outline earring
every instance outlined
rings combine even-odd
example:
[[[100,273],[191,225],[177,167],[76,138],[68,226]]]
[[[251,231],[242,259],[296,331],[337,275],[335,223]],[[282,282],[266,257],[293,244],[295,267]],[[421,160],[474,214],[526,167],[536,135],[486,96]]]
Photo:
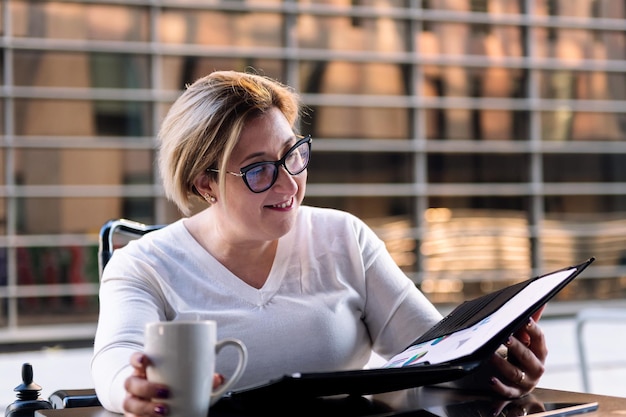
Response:
[[[215,204],[217,201],[216,197],[213,196],[207,193],[206,193],[204,194],[203,195],[204,199],[211,204]]]

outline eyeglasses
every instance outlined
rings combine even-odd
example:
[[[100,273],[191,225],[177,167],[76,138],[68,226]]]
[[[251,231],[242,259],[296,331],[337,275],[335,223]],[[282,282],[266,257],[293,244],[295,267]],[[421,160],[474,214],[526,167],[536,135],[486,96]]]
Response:
[[[310,158],[311,145],[312,141],[311,134],[298,140],[285,154],[280,160],[274,161],[264,161],[251,164],[241,168],[239,173],[228,171],[226,173],[236,176],[241,177],[248,188],[255,193],[260,193],[265,191],[272,187],[277,179],[280,166],[283,166],[288,173],[293,176],[300,174],[307,168]],[[207,171],[216,172],[220,170],[208,168]]]

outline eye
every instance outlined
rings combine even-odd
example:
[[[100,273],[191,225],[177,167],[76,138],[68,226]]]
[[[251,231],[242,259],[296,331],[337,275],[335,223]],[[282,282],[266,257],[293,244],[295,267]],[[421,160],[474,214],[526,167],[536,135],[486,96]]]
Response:
[[[257,181],[272,176],[275,168],[274,164],[268,163],[262,163],[252,168],[246,172],[246,177],[251,181]]]

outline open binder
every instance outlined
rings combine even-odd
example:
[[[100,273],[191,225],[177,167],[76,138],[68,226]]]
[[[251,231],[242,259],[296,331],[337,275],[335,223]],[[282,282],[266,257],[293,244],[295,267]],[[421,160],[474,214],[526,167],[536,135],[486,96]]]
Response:
[[[391,359],[381,368],[332,372],[304,373],[285,375],[261,385],[231,392],[227,395],[232,402],[255,403],[271,401],[276,398],[311,398],[344,394],[363,395],[394,391],[403,389],[452,381],[472,373],[494,353],[508,338],[525,324],[533,314],[552,298],[593,262],[595,258],[591,258],[581,264],[565,268],[518,283],[461,304],[403,351]]]

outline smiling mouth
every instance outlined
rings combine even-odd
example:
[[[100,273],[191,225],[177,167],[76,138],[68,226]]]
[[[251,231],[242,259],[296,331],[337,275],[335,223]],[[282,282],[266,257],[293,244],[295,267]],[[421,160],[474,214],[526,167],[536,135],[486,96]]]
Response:
[[[293,206],[294,198],[292,197],[291,199],[285,202],[280,203],[272,205],[267,206],[267,207],[274,208],[278,208],[282,209],[289,208]]]

